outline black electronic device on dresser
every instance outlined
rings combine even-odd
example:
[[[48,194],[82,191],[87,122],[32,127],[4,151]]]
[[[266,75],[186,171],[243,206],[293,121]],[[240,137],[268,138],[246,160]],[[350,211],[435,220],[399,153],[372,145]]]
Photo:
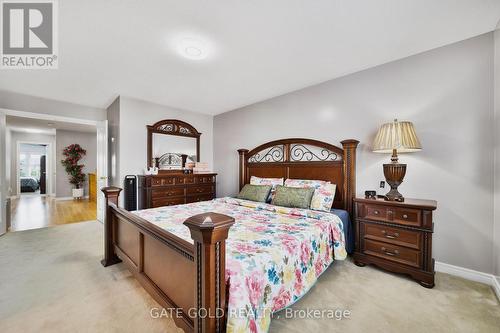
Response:
[[[433,212],[437,207],[437,202],[433,200],[405,199],[405,202],[388,201],[381,199],[354,198],[355,208],[355,241],[356,247],[354,255],[354,261],[356,265],[361,266],[372,264],[395,273],[403,273],[409,275],[423,286],[429,288],[434,287],[434,260],[432,256]]]

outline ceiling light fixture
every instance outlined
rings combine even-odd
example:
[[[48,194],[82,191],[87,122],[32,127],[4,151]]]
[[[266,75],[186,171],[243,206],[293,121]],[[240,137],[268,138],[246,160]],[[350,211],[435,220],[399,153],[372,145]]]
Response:
[[[210,53],[210,48],[207,43],[201,40],[201,39],[189,37],[190,38],[183,38],[178,41],[176,47],[178,53],[183,57],[192,60],[200,60],[204,59],[208,57]]]

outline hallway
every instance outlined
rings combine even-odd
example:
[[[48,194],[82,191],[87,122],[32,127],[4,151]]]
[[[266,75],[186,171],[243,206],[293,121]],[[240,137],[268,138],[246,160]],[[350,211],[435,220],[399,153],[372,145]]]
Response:
[[[31,196],[21,196],[20,198],[12,199],[11,208],[11,224],[10,231],[17,231],[26,230],[71,223],[78,222],[96,220],[96,203],[87,199],[81,200],[56,200],[50,197],[36,196]]]

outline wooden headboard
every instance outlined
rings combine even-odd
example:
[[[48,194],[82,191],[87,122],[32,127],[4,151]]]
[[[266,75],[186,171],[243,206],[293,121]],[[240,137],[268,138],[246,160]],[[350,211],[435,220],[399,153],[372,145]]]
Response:
[[[341,142],[342,148],[320,141],[308,139],[293,138],[277,140],[263,144],[251,150],[239,149],[239,180],[240,190],[244,185],[249,183],[251,176],[274,178],[322,180],[336,184],[337,188],[333,208],[344,209],[352,216],[353,205],[352,200],[356,193],[356,149],[359,141],[350,139]]]

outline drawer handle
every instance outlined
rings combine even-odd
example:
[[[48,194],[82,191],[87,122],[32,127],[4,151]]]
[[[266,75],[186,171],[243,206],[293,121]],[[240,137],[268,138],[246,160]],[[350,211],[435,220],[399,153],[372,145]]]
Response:
[[[395,239],[399,237],[399,234],[400,233],[396,232],[393,234],[392,235],[387,233],[385,230],[382,230],[382,234],[384,234],[386,238],[393,239]]]
[[[375,215],[378,215],[379,213],[378,209],[377,211],[376,209],[374,212]]]
[[[199,188],[197,190],[198,194],[199,193],[203,192],[203,189]]]
[[[391,256],[397,256],[399,255],[399,251],[398,250],[394,250],[393,252],[388,251],[385,247],[382,247],[381,250],[385,254]]]
[[[408,217],[408,215],[406,214],[404,214],[402,215],[403,219],[407,219]]]

